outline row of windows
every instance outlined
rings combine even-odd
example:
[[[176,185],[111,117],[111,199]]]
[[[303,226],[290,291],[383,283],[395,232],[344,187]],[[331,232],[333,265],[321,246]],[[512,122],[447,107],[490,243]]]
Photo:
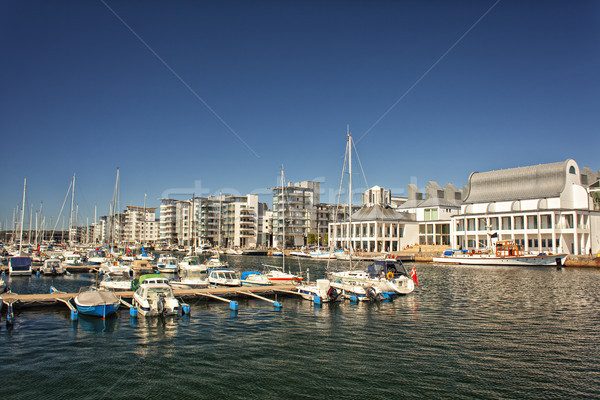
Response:
[[[492,231],[501,229],[506,230],[537,229],[552,229],[552,216],[548,215],[534,215],[528,216],[500,217],[478,218],[470,218],[466,220],[466,231]],[[569,229],[574,227],[573,220],[573,215],[567,214],[556,218],[555,223],[556,227]],[[587,226],[588,220],[588,215],[580,215],[577,222],[579,226]],[[465,231],[464,220],[458,220],[456,223],[456,231]]]

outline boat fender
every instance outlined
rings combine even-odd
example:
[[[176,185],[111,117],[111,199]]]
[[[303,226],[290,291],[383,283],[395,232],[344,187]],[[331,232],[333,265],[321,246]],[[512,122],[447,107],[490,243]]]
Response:
[[[375,289],[372,288],[374,287],[366,287],[365,290],[366,296],[371,299],[375,300],[377,296],[376,293]]]
[[[387,273],[387,279],[390,280],[394,278],[394,273],[390,271],[390,272]]]
[[[157,303],[157,310],[158,314],[163,315],[164,315],[165,309],[165,300],[163,296],[159,296]]]
[[[334,287],[330,287],[327,293],[328,298],[331,299],[335,299],[337,298],[339,294],[337,290]]]

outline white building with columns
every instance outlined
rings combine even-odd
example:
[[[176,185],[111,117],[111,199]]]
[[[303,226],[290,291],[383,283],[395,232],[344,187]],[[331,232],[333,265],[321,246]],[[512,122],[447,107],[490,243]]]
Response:
[[[580,254],[597,253],[600,249],[600,211],[596,209],[588,187],[599,179],[588,167],[581,170],[573,159],[560,162],[485,172],[473,172],[470,176],[460,213],[451,217],[451,246],[457,248],[482,250],[490,246],[492,236],[499,240],[510,240],[524,246],[525,251],[536,253],[542,252]]]

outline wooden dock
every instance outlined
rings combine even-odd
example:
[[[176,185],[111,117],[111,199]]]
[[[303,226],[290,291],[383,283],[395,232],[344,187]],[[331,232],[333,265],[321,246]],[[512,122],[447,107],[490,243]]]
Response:
[[[295,291],[295,286],[291,285],[276,285],[272,286],[254,286],[232,287],[214,287],[203,289],[173,289],[174,296],[188,300],[196,298],[215,296],[231,298],[250,297],[246,292],[258,295],[271,295],[276,293],[286,295],[286,291]],[[64,301],[73,299],[78,293],[58,293],[36,294],[25,294],[5,293],[0,295],[3,302],[12,304],[15,309],[53,305]],[[123,299],[131,299],[133,295],[133,291],[114,292]]]

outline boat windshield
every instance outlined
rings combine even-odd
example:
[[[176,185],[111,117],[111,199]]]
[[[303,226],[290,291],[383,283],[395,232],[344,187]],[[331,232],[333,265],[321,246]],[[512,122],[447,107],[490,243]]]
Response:
[[[166,296],[170,296],[171,294],[171,289],[168,287],[150,287],[152,288],[148,288],[147,296],[150,297],[156,297],[161,294]]]
[[[57,261],[48,261],[46,265],[51,268],[55,268],[59,267],[59,262]]]
[[[232,272],[222,272],[218,274],[220,278],[228,279],[232,280],[237,278],[236,277],[234,273]]]

